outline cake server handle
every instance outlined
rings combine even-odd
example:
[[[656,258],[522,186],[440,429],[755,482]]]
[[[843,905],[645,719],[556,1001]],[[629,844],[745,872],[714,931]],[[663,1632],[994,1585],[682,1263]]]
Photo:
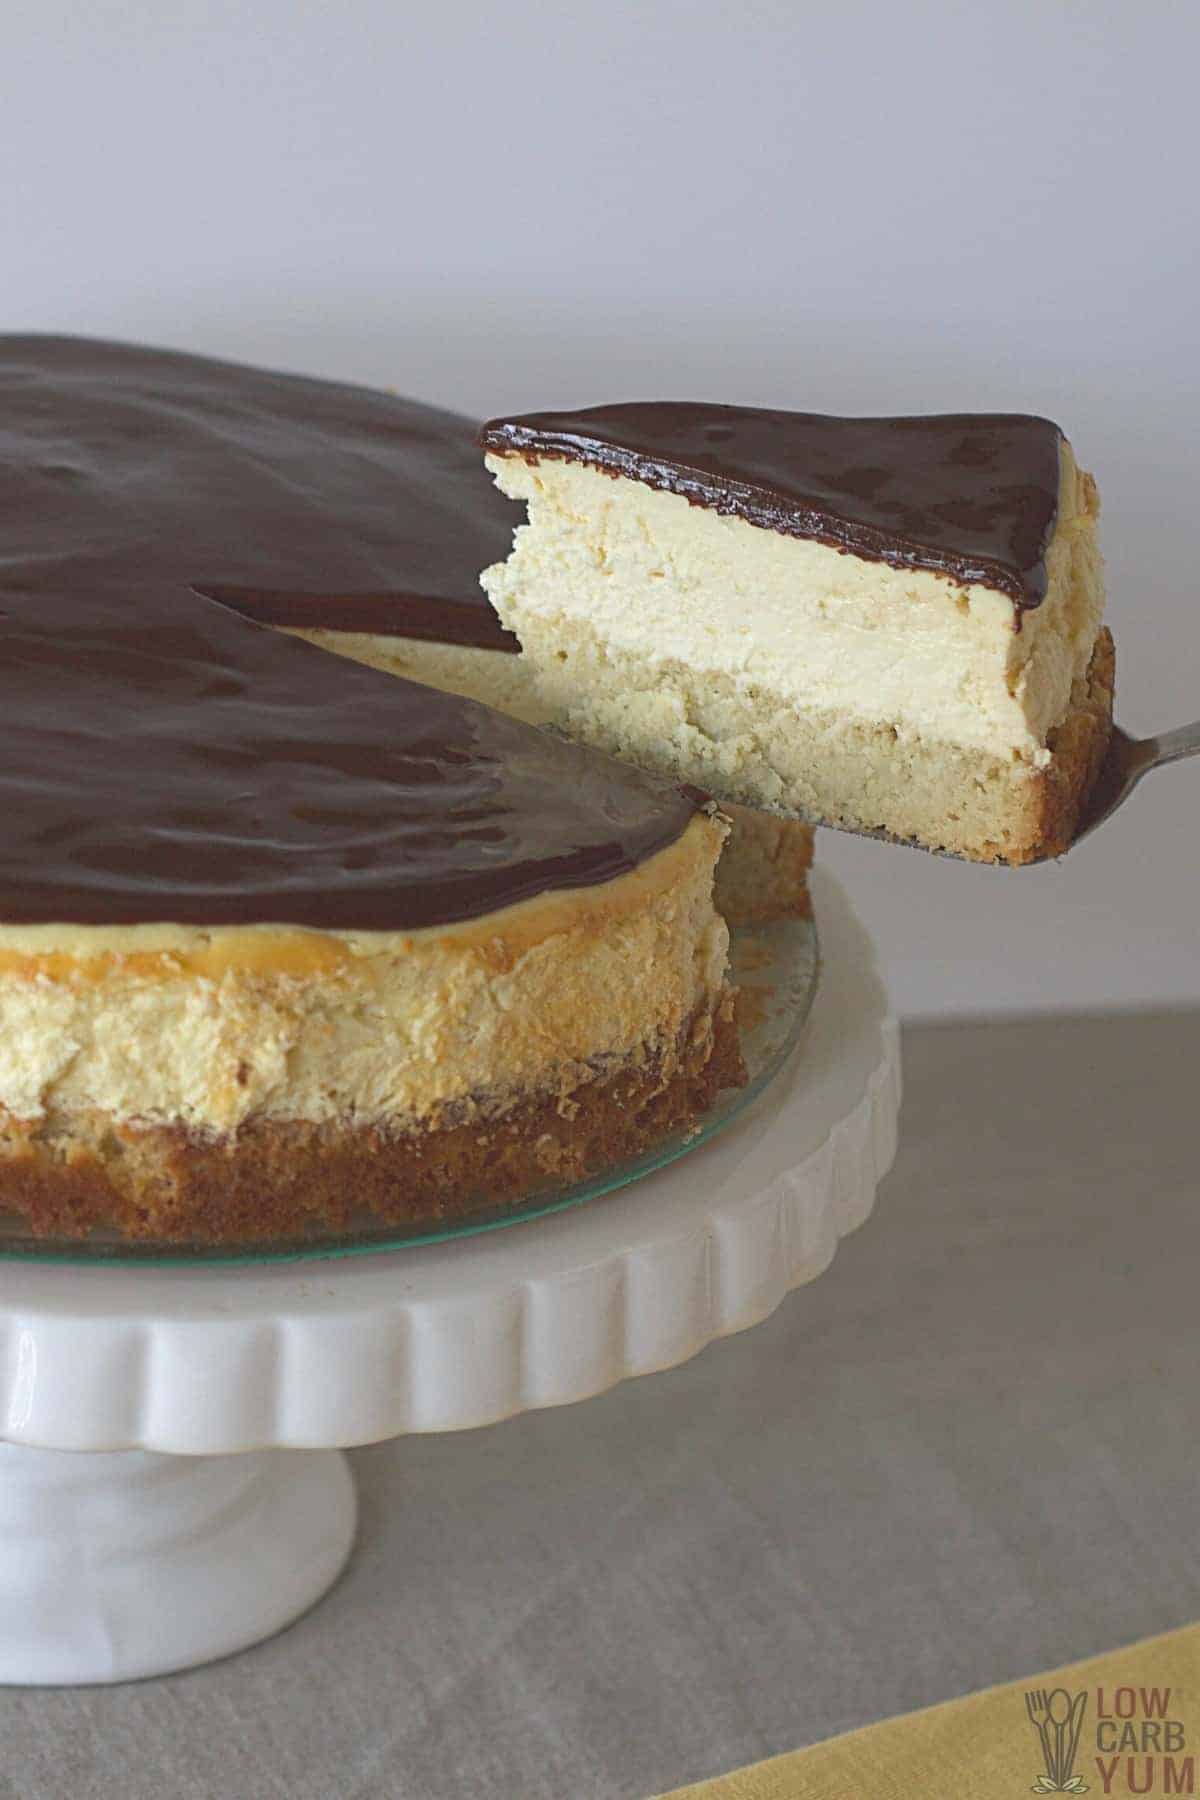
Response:
[[[1074,842],[1078,842],[1110,817],[1129,796],[1142,778],[1154,768],[1200,754],[1200,725],[1198,721],[1149,737],[1136,740],[1114,725],[1106,758]]]
[[[1149,765],[1154,767],[1200,754],[1200,720],[1161,734],[1146,741],[1155,747],[1154,761]]]

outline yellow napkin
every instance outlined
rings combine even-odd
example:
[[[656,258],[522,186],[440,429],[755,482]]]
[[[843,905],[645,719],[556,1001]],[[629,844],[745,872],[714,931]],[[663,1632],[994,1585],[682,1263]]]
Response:
[[[1088,1793],[1096,1800],[1127,1800],[1128,1796],[1200,1795],[1200,1624],[1023,1680],[890,1720],[661,1796],[658,1800],[840,1800],[998,1800],[1030,1793]]]

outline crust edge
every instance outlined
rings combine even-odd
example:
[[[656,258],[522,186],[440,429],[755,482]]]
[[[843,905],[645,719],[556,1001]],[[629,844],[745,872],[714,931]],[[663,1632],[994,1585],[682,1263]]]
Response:
[[[529,1099],[497,1121],[392,1135],[376,1127],[257,1119],[226,1140],[197,1137],[180,1125],[133,1126],[92,1111],[59,1119],[52,1125],[0,1113],[0,1206],[21,1216],[35,1236],[77,1240],[100,1228],[143,1243],[216,1246],[302,1238],[307,1231],[347,1232],[366,1219],[375,1224],[451,1225],[512,1207],[544,1188],[569,1184],[647,1149],[711,1107],[720,1088],[745,1084],[731,990],[712,1011],[695,1016],[672,1047],[607,1078],[584,1083],[566,1095]]]

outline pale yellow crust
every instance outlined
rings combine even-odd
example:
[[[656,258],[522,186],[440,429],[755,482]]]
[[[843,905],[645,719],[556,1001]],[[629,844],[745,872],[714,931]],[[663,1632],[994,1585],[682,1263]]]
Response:
[[[593,708],[577,731],[592,745],[653,770],[694,781],[718,795],[722,805],[735,803],[789,820],[798,815],[850,831],[883,832],[897,840],[979,861],[1019,865],[1063,853],[1069,846],[1104,758],[1112,726],[1114,653],[1111,635],[1102,629],[1086,672],[1073,688],[1067,716],[1049,735],[1044,765],[934,740],[903,741],[888,726],[847,725],[799,713],[787,698],[760,692],[751,720],[742,701],[719,675],[704,678],[704,705],[752,727],[755,755],[730,755],[737,733],[693,735],[685,744],[663,732],[644,731],[638,709]],[[764,783],[758,746],[769,743],[771,783]],[[681,668],[671,676],[679,688],[693,679]]]

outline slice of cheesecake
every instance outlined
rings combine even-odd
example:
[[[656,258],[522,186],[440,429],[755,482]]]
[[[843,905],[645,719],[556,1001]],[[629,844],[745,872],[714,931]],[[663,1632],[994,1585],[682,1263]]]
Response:
[[[632,404],[492,421],[480,436],[500,489],[529,506],[512,555],[482,578],[502,623],[518,635],[552,716],[572,735],[657,770],[683,775],[728,801],[857,830],[874,830],[977,860],[1022,863],[1067,849],[1111,730],[1113,651],[1101,622],[1104,588],[1096,539],[1097,489],[1055,424],[1021,414],[865,419],[675,403]]]

